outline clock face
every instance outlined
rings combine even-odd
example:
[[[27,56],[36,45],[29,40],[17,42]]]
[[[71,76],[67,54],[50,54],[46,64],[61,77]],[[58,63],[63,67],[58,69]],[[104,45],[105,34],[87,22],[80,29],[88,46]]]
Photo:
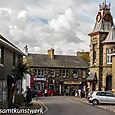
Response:
[[[108,22],[112,21],[112,17],[110,13],[106,13],[104,16],[104,20]]]
[[[101,19],[101,12],[98,12],[98,14],[96,18],[97,21],[99,22]]]

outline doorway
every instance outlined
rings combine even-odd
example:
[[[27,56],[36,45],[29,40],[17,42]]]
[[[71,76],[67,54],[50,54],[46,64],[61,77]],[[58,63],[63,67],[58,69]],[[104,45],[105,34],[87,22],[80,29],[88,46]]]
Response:
[[[110,75],[106,76],[106,90],[112,90],[112,77],[113,76]]]

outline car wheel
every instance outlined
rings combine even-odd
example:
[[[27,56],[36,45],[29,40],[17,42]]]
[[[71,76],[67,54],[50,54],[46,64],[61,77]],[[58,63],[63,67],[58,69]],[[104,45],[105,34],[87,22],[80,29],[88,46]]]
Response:
[[[100,102],[96,99],[94,100],[93,101],[93,105],[98,105],[99,103]]]

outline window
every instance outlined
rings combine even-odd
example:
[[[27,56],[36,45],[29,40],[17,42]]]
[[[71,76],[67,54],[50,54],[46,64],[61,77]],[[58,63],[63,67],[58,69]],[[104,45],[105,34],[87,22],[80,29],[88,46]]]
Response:
[[[6,81],[4,81],[0,80],[0,101],[6,101],[7,99],[7,94],[6,85]]]
[[[37,75],[37,69],[33,69],[34,76],[35,75]]]
[[[20,62],[21,58],[18,54],[18,64]]]
[[[60,76],[62,76],[64,78],[68,76],[69,75],[69,71],[67,70],[60,70]]]
[[[73,78],[78,78],[78,70],[73,70]]]
[[[106,93],[106,96],[109,97],[113,97],[114,95],[110,93]]]
[[[66,70],[66,76],[69,76],[69,72],[70,71]]]
[[[49,75],[53,77],[55,77],[55,70],[54,69],[50,69],[49,71]]]
[[[106,92],[97,92],[96,95],[101,96],[105,96],[106,94]]]
[[[87,71],[83,70],[82,78],[86,78],[86,72]]]
[[[1,47],[0,49],[0,65],[1,63]]]
[[[112,59],[111,52],[114,50],[112,49],[106,49],[106,63],[108,64],[112,64]]]
[[[38,69],[37,73],[38,71],[37,75],[40,77],[43,77],[44,73],[43,75],[43,70],[42,69]]]
[[[2,101],[2,89],[3,85],[2,87],[2,81],[0,81],[0,101]]]
[[[93,47],[93,63],[97,62],[96,61],[96,44],[94,44]]]
[[[16,55],[14,51],[13,54],[13,66],[16,66]]]
[[[0,47],[0,64],[4,64],[4,48],[2,47]]]

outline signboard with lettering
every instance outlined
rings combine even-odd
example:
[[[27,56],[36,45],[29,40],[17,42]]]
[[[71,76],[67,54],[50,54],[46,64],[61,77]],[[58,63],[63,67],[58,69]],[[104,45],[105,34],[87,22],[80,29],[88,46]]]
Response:
[[[46,81],[46,78],[40,77],[38,78],[34,78],[34,81]]]

